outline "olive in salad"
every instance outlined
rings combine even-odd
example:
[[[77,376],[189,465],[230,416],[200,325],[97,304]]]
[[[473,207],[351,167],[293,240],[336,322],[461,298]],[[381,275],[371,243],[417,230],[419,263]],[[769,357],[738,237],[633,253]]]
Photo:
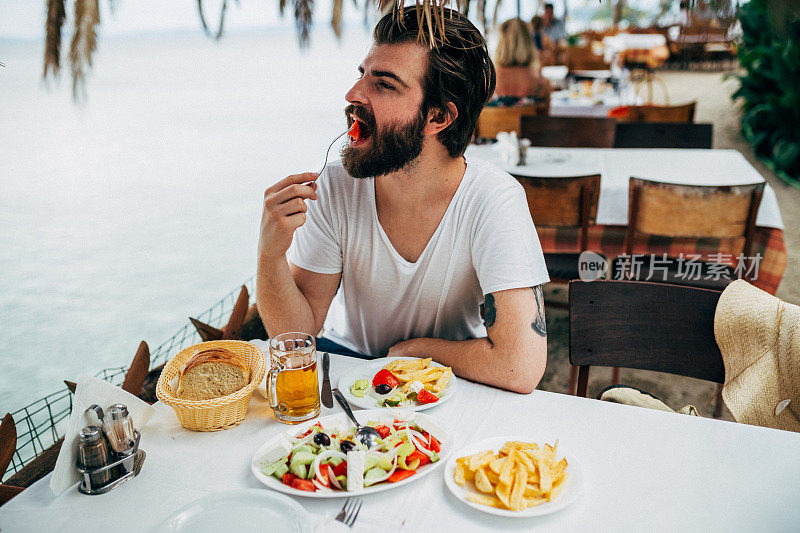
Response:
[[[298,490],[313,492],[336,491],[358,491],[379,483],[395,483],[414,475],[421,466],[439,461],[440,443],[434,436],[414,422],[395,419],[381,424],[373,422],[367,423],[378,431],[381,437],[373,448],[368,449],[354,438],[354,428],[343,430],[336,427],[325,428],[318,422],[309,429],[290,438],[282,436],[282,441],[260,459],[261,471]]]

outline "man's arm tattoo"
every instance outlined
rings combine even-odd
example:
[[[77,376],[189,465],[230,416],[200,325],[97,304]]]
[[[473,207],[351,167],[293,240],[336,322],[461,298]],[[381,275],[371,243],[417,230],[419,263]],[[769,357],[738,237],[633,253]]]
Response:
[[[496,317],[496,313],[495,300],[493,294],[490,293],[485,295],[484,309],[485,311],[485,326],[488,328],[493,326],[495,322]]]
[[[536,315],[531,325],[532,329],[539,335],[545,338],[547,334],[546,327],[544,301],[542,285],[532,287],[535,299],[537,310]]]

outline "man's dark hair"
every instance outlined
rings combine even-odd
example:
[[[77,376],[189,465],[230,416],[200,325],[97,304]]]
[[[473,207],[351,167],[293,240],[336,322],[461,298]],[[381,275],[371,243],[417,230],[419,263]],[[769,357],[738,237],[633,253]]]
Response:
[[[426,26],[421,34],[416,8],[406,8],[401,18],[391,13],[383,17],[376,25],[373,36],[377,45],[416,42],[429,47],[428,66],[423,82],[423,100],[421,108],[425,117],[431,108],[449,114],[447,103],[452,101],[458,112],[456,119],[446,128],[437,134],[437,138],[446,148],[451,157],[461,156],[469,145],[480,114],[494,92],[496,80],[495,70],[489,55],[485,39],[478,29],[465,17],[456,11],[444,8],[443,21],[444,35],[439,34],[439,28],[434,29],[433,42]]]
[[[544,9],[546,10],[548,9],[552,11],[553,9],[554,11],[554,5],[551,3],[545,3],[544,5]]]

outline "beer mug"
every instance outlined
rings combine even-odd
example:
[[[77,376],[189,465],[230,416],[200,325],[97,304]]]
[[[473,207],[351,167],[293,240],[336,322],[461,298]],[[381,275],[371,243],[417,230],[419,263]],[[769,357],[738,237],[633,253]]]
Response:
[[[270,339],[269,346],[271,365],[266,381],[267,397],[277,419],[283,423],[296,424],[313,418],[320,413],[320,404],[315,337],[304,333],[292,332],[274,336]]]

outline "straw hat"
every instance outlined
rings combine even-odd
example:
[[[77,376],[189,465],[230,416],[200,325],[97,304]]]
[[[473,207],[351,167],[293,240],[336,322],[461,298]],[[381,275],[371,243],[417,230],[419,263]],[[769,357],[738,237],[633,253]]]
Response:
[[[715,338],[723,356],[726,383],[722,393],[724,401],[738,422],[792,431],[800,431],[800,350],[800,307],[784,302],[742,280],[736,280],[724,290],[716,308],[714,326]]]

